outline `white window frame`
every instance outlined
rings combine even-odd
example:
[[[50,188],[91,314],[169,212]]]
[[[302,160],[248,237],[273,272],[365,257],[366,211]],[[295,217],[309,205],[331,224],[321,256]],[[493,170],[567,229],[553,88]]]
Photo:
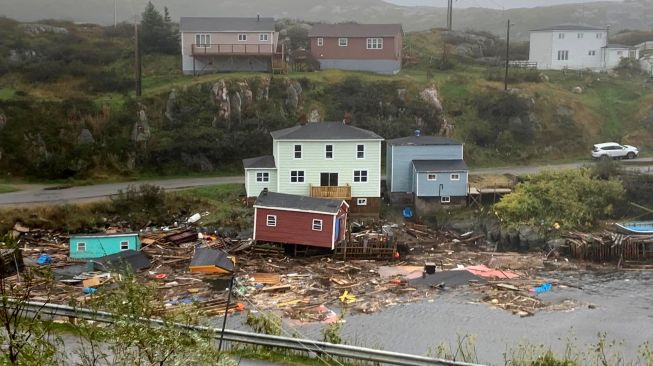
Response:
[[[577,36],[578,39],[583,39],[584,35],[583,33],[578,33]]]
[[[450,180],[455,181],[459,181],[460,179],[460,174],[458,173],[451,173],[450,178]],[[454,177],[455,175],[455,179]]]
[[[558,35],[558,39],[565,39],[565,33],[559,33]]]
[[[325,153],[324,158],[327,160],[333,160],[334,158],[334,145],[332,144],[325,144]],[[330,146],[330,150],[329,152],[329,148]],[[330,153],[330,157],[329,155]]]
[[[318,47],[322,47],[324,44],[324,38],[322,37],[318,37],[316,41]]]
[[[241,42],[246,42],[248,37],[246,33],[239,33],[238,36],[238,41]]]
[[[442,196],[440,197],[441,199],[441,203],[450,203],[451,201],[451,200],[450,196]]]
[[[271,227],[276,227],[277,225],[277,216],[275,215],[267,215],[266,218],[266,226]]]
[[[617,55],[620,56],[624,55],[623,54],[623,51],[617,51]]]
[[[211,46],[211,39],[210,34],[202,33],[197,33],[199,34],[195,34],[195,44],[193,44],[197,47],[210,48]]]
[[[269,181],[269,172],[265,171],[263,172],[256,172],[256,182],[263,183],[268,183]]]
[[[590,50],[589,52],[588,50],[588,55],[590,56],[594,56],[596,55],[596,51],[594,50]]]
[[[602,37],[602,33],[596,33],[596,37],[597,39],[601,39]]]
[[[437,173],[427,173],[427,181],[436,181],[437,179]]]
[[[357,198],[356,204],[358,205],[356,206],[366,206],[367,204],[367,198]]]
[[[323,229],[323,220],[321,219],[313,219],[312,222],[312,230],[315,231],[322,231]]]
[[[86,242],[77,242],[76,244],[77,252],[86,252],[87,247]]]
[[[373,37],[369,38],[367,38],[366,43],[366,48],[369,50],[373,49],[374,50],[379,50],[383,49],[383,38]]]
[[[268,42],[269,40],[269,34],[267,33],[260,33],[259,36],[259,42]]]
[[[121,241],[120,244],[120,250],[122,251],[129,250],[129,242],[127,241]]]
[[[568,56],[569,51],[567,50],[558,50],[557,60],[560,61],[566,61],[569,59]]]
[[[340,38],[338,38],[338,46],[341,47],[347,47],[348,45],[348,38],[344,37]]]
[[[359,160],[365,159],[365,144],[357,144],[356,147],[356,159]],[[362,147],[362,150],[359,150],[359,147]],[[362,153],[362,156],[359,156],[359,153]]]
[[[303,156],[303,145],[301,144],[294,144],[293,147],[293,159],[296,160],[301,160]],[[297,153],[299,153],[299,157],[297,157]],[[297,150],[297,147],[299,147],[299,150]]]
[[[353,182],[356,183],[367,183],[369,180],[369,171],[366,169],[361,169],[359,170],[354,170],[353,173]],[[362,173],[365,172],[365,174]]]
[[[305,171],[303,170],[291,170],[290,173],[290,183],[294,184],[303,183],[305,182]],[[294,183],[293,180],[293,175],[296,177],[294,177],[296,180]],[[301,177],[301,181],[300,179]]]

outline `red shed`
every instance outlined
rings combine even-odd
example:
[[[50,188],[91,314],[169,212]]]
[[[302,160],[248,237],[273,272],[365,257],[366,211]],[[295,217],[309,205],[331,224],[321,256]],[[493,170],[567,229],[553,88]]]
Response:
[[[334,249],[337,242],[344,240],[346,229],[346,223],[349,206],[344,200],[336,200],[270,192],[264,190],[258,197],[255,204],[254,227],[253,239],[259,241],[264,241],[288,244],[296,244]]]

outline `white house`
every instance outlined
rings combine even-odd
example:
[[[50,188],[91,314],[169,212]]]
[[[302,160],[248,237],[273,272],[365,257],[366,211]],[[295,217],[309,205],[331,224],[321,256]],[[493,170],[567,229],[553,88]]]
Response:
[[[530,31],[530,40],[529,61],[537,63],[537,69],[589,69],[597,71],[611,69],[617,66],[622,58],[638,58],[638,50],[627,46],[608,43],[608,28],[579,25],[558,25]]]

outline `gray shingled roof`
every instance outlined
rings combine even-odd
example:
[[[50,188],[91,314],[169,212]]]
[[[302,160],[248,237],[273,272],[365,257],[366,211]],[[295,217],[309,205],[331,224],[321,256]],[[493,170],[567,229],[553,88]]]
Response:
[[[269,168],[276,169],[275,161],[273,155],[267,155],[251,158],[241,160],[245,169],[264,168]]]
[[[580,25],[567,24],[563,25],[556,25],[537,29],[533,29],[529,31],[588,31],[603,31],[607,30],[607,27],[600,27],[585,25]]]
[[[223,269],[230,272],[233,272],[235,268],[234,264],[231,259],[228,258],[228,254],[222,250],[209,248],[197,248],[191,260],[190,266],[210,266],[212,265]]]
[[[403,32],[401,24],[349,24],[317,24],[312,27],[308,34],[309,37],[373,37],[394,36]]]
[[[462,143],[455,140],[440,136],[410,136],[408,137],[398,138],[390,140],[386,140],[387,144],[394,145],[408,146],[419,145],[462,145]]]
[[[627,49],[634,48],[631,46],[626,45],[622,44],[618,44],[612,43],[611,44],[607,44],[606,48],[612,48]]]
[[[306,196],[286,194],[264,191],[257,197],[254,207],[283,208],[300,210],[313,211],[328,214],[336,214],[342,204],[343,200],[336,200],[310,197]]]
[[[456,171],[464,171],[469,170],[464,160],[413,160],[412,162],[417,172],[433,172]]]
[[[275,22],[274,18],[268,17],[262,17],[258,19],[255,17],[180,17],[180,32],[217,32],[240,31],[260,31],[271,32],[275,30]]]
[[[371,131],[345,124],[341,122],[322,122],[320,123],[309,123],[288,128],[271,132],[272,137],[277,140],[382,140],[382,137]]]

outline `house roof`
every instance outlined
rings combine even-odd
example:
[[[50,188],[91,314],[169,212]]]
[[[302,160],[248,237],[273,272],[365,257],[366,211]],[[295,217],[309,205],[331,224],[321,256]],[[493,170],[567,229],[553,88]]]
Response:
[[[536,29],[529,30],[532,32],[539,31],[578,31],[576,30],[583,31],[603,31],[607,30],[607,27],[599,27],[587,25],[571,24],[563,24],[561,25],[557,25]]]
[[[440,136],[411,136],[407,137],[403,137],[385,141],[391,145],[411,146],[434,145],[462,145],[462,143],[458,141],[444,137]]]
[[[190,267],[199,266],[215,266],[221,268],[230,272],[234,272],[234,264],[230,258],[229,258],[227,253],[221,250],[209,248],[197,248],[191,260]]]
[[[360,24],[348,23],[346,24],[317,24],[312,27],[308,34],[309,37],[371,37],[376,36],[380,37],[385,36],[394,36],[403,32],[401,24]]]
[[[265,191],[263,191],[258,197],[255,203],[254,207],[267,208],[275,208],[317,212],[328,214],[337,214],[343,202],[342,200],[317,198],[304,196],[287,194]]]
[[[180,17],[180,32],[194,32],[198,31],[205,32],[222,32],[245,31],[263,31],[270,32],[275,31],[275,23],[274,18],[268,17],[262,17],[258,19],[255,17]]]
[[[413,160],[412,162],[417,172],[434,172],[457,171],[464,171],[469,170],[464,160]]]
[[[243,159],[243,165],[245,169],[265,168],[269,168],[276,169],[275,161],[273,155],[266,155],[264,156],[255,157],[253,158]]]
[[[140,235],[137,233],[99,233],[95,234],[75,234],[70,236],[70,239],[77,238],[98,238],[119,237],[134,237],[134,236],[138,237]]]
[[[323,122],[319,123],[309,123],[271,132],[272,137],[277,140],[383,140],[382,137],[371,131],[363,129],[339,122]]]
[[[606,48],[624,49],[629,49],[634,47],[631,46],[621,44],[611,43],[610,43],[608,44],[607,44]]]

